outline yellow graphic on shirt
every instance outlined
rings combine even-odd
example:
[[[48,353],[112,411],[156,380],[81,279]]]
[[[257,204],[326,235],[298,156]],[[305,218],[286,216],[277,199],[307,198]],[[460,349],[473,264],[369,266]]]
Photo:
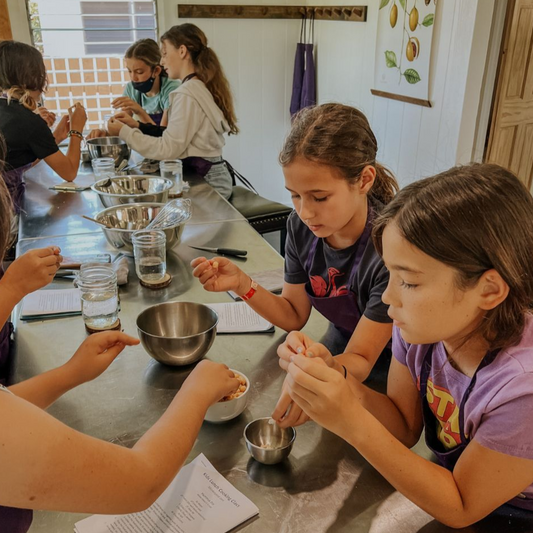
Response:
[[[427,383],[427,399],[429,406],[439,423],[437,427],[437,436],[439,440],[447,450],[454,448],[461,442],[460,438],[459,419],[459,409],[453,397],[448,390],[435,385],[429,377]]]

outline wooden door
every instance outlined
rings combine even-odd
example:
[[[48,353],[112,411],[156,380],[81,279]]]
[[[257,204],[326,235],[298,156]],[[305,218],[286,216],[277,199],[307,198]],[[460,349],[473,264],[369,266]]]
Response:
[[[0,0],[0,40],[9,40],[13,38],[12,33],[7,2],[7,0]]]
[[[507,168],[516,174],[531,191],[533,187],[533,0],[511,0],[509,4],[498,82],[486,160]]]

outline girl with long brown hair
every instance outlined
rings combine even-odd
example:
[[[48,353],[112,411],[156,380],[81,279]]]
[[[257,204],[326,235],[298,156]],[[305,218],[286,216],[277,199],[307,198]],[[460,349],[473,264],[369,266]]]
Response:
[[[168,127],[162,128],[137,121],[125,115],[119,115],[109,122],[107,128],[110,135],[118,135],[140,154],[158,160],[182,158],[186,167],[190,166],[227,199],[232,193],[232,178],[222,158],[222,149],[225,143],[224,134],[237,134],[238,130],[231,91],[216,53],[209,46],[205,34],[194,24],[182,24],[171,28],[161,37],[162,63],[170,79],[180,79],[183,84],[170,95],[170,106],[168,112]]]
[[[285,281],[281,295],[277,296],[260,287],[245,273],[226,258],[207,259],[203,257],[193,260],[194,273],[208,291],[235,291],[256,311],[274,324],[288,331],[301,329],[306,323],[313,307],[323,314],[337,330],[340,340],[336,357],[323,345],[314,343],[302,333],[293,333],[290,338],[292,351],[306,351],[323,358],[342,375],[349,373],[361,380],[365,379],[391,339],[392,326],[386,307],[380,299],[388,281],[388,274],[373,246],[370,234],[374,219],[398,188],[394,177],[376,161],[377,142],[365,116],[355,108],[339,104],[325,104],[312,108],[306,108],[297,115],[280,154],[286,188],[290,191],[295,209],[288,221],[285,261]],[[289,425],[303,422],[300,409],[293,408],[282,424]],[[291,401],[285,394],[276,409],[280,421]],[[282,359],[279,363],[285,368],[289,363]]]
[[[47,124],[36,112],[40,100],[47,87],[47,74],[41,53],[32,46],[16,41],[1,41],[0,46],[0,132],[4,138],[8,149],[3,176],[13,200],[15,211],[19,212],[25,187],[23,174],[35,162],[42,159],[63,179],[70,182],[76,178],[80,160],[80,148],[83,137],[82,133],[87,117],[84,109],[79,103],[69,109],[69,113],[62,118],[52,133]],[[58,145],[68,137],[70,138],[68,150],[65,156],[59,149]]]
[[[533,435],[530,422],[533,409],[533,261],[533,197],[523,184],[510,172],[498,166],[486,164],[453,169],[405,187],[383,211],[374,226],[374,241],[390,273],[390,282],[382,297],[394,322],[391,363],[386,394],[381,394],[352,379],[344,380],[320,360],[291,355],[288,390],[293,400],[316,422],[348,441],[400,492],[438,520],[453,528],[465,528],[505,504],[533,511]],[[437,464],[409,450],[420,439],[423,429],[428,448],[436,455]],[[499,512],[516,515],[522,512],[507,506]]]

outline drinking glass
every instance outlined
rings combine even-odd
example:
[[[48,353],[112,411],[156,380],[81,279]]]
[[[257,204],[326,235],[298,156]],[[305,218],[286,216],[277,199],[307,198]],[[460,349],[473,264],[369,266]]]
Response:
[[[164,232],[160,230],[140,230],[133,233],[132,240],[134,251],[135,265],[137,276],[144,282],[150,284],[155,284],[161,282],[164,278],[166,274],[166,236]]]

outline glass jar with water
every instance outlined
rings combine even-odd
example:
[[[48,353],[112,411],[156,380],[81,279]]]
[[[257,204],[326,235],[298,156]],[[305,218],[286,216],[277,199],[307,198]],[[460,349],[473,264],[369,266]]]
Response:
[[[132,240],[134,251],[136,274],[143,283],[156,284],[162,282],[166,274],[166,236],[164,232],[160,230],[140,230],[133,233]]]
[[[178,159],[176,160],[164,160],[159,163],[161,177],[169,179],[174,183],[173,187],[169,190],[169,198],[175,198],[182,197],[183,193],[183,174],[182,161]]]
[[[111,266],[103,264],[93,263],[88,263],[82,264],[77,282],[81,294],[82,312],[83,319],[88,329],[95,330],[103,330],[112,329],[118,325],[118,291],[116,274]]]

